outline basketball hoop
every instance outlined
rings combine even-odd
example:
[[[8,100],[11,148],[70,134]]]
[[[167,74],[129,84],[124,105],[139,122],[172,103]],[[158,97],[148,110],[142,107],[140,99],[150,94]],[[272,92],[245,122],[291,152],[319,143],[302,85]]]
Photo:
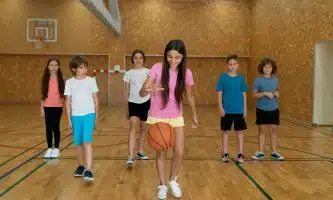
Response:
[[[32,37],[36,40],[33,41],[33,46],[35,49],[39,49],[43,48],[45,44],[44,37],[40,36],[34,36]]]

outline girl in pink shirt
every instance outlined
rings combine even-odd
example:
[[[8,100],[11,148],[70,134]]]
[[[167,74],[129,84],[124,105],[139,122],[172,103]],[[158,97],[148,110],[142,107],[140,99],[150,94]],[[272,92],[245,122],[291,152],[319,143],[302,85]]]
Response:
[[[41,116],[45,117],[46,133],[46,137],[48,148],[44,155],[44,158],[56,158],[60,156],[59,144],[60,142],[60,121],[62,113],[63,105],[64,81],[62,73],[60,68],[60,64],[59,60],[55,59],[49,59],[43,75],[41,91],[42,95],[41,104]],[[54,147],[53,144],[53,138],[54,140]]]
[[[177,176],[180,170],[184,152],[184,122],[182,108],[184,94],[186,94],[189,103],[191,107],[193,117],[192,120],[192,127],[198,127],[198,122],[195,107],[195,103],[193,93],[193,87],[194,83],[191,71],[187,67],[187,55],[184,42],[180,40],[171,40],[166,46],[164,54],[164,62],[155,64],[148,73],[148,77],[143,86],[140,92],[141,97],[151,94],[151,104],[148,116],[147,123],[152,124],[160,122],[164,122],[170,124],[175,129],[176,137],[176,141],[174,149],[174,153],[171,166],[171,172],[169,178],[169,185],[172,191],[173,196],[177,198],[182,197],[182,192],[177,181]],[[166,199],[168,190],[166,185],[165,170],[165,160],[166,152],[156,152],[156,164],[158,173],[160,180],[160,186],[158,186],[158,190],[157,199]]]

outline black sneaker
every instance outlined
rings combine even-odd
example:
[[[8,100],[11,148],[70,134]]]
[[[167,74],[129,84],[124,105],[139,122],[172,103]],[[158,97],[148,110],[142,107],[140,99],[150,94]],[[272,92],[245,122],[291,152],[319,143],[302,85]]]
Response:
[[[76,170],[74,174],[74,177],[81,177],[85,171],[85,167],[81,165],[82,166],[79,166]]]
[[[285,159],[283,158],[285,157],[281,156],[282,155],[277,152],[272,152],[271,154],[271,158],[274,160],[278,161],[282,161]]]
[[[142,152],[138,152],[137,155],[140,161],[141,160],[148,160],[148,156],[147,156]]]
[[[93,180],[93,175],[91,171],[87,170],[84,172],[84,179],[82,179],[86,182],[92,182]]]
[[[222,156],[222,161],[225,162],[229,162],[229,153],[224,153]]]
[[[240,152],[237,156],[237,164],[242,164],[244,161],[244,155],[241,153]]]

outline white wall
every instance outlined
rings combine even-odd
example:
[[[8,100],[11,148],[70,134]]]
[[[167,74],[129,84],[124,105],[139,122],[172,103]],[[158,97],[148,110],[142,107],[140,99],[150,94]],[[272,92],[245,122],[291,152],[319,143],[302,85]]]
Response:
[[[322,41],[317,43],[315,47],[314,80],[314,93],[313,114],[313,124],[322,125],[328,125],[333,124],[333,41]]]

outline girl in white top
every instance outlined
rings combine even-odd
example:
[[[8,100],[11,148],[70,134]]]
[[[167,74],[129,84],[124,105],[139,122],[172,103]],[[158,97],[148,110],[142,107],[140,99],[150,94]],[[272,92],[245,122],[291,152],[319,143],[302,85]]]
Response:
[[[140,133],[138,143],[138,151],[137,155],[139,160],[147,160],[148,158],[143,152],[143,146],[146,136],[147,129],[146,124],[148,113],[150,106],[150,96],[140,97],[139,92],[144,82],[148,76],[149,69],[142,66],[145,60],[145,53],[141,50],[135,50],[132,54],[131,61],[133,65],[134,63],[134,68],[126,72],[123,78],[126,86],[125,99],[129,102],[125,104],[126,114],[127,117],[130,121],[130,129],[128,141],[129,155],[128,161],[126,163],[126,167],[132,167],[134,163],[134,152],[136,137],[135,138],[137,124],[140,123]]]

